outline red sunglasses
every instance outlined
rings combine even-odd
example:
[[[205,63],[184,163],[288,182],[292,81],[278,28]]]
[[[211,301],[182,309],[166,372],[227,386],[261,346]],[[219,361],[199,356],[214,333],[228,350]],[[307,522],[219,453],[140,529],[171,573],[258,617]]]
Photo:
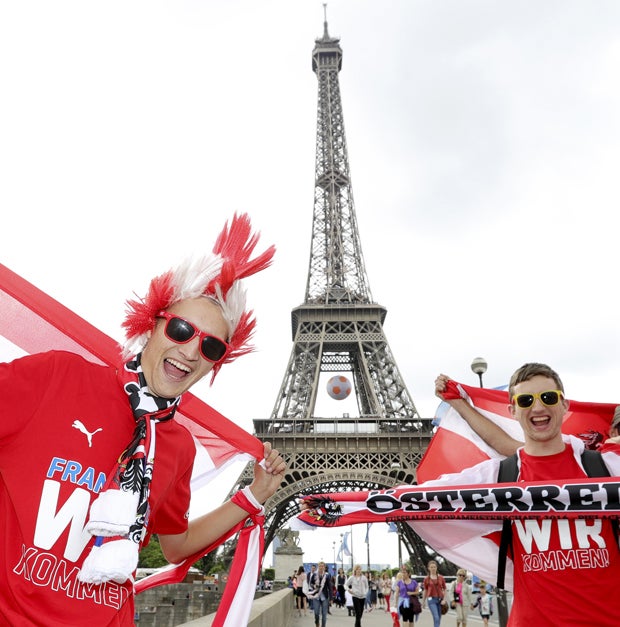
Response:
[[[219,363],[225,358],[230,349],[229,344],[223,340],[213,335],[201,331],[195,327],[189,322],[183,318],[165,311],[160,311],[157,317],[163,318],[167,320],[164,330],[166,337],[175,343],[184,344],[189,342],[198,334],[200,342],[200,351],[203,358],[212,363]]]

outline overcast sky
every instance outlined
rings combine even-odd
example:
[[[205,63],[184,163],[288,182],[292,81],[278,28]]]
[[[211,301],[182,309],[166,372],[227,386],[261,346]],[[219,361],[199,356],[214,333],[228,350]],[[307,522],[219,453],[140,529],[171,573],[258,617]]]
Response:
[[[544,361],[560,372],[570,398],[620,403],[620,333],[617,317],[617,239],[620,151],[620,4],[614,0],[441,0],[331,0],[327,6],[330,35],[340,37],[344,55],[340,81],[356,211],[373,300],[389,309],[384,329],[402,375],[421,415],[432,416],[437,405],[432,382],[440,371],[468,384],[478,383],[469,363],[479,355],[489,362],[485,386],[504,385],[514,369],[526,361]],[[190,253],[208,251],[225,220],[236,211],[249,211],[267,246],[274,241],[279,251],[272,269],[248,281],[248,295],[259,322],[256,353],[221,371],[213,388],[201,387],[198,394],[251,431],[253,418],[270,417],[292,347],[290,310],[303,302],[309,259],[313,202],[317,82],[311,70],[311,51],[324,26],[320,0],[136,1],[0,0],[0,213],[3,238],[0,261],[119,341],[125,299],[145,292],[149,280]],[[330,558],[331,539],[321,555],[307,554],[306,559]]]

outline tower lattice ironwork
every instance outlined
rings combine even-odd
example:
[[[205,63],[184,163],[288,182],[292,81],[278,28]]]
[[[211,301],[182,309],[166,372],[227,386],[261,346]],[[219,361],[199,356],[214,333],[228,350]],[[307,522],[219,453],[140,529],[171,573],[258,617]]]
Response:
[[[312,56],[312,68],[318,78],[318,113],[316,143],[316,174],[310,263],[304,303],[292,310],[293,349],[270,419],[254,419],[255,436],[274,445],[287,461],[288,469],[281,488],[266,504],[266,548],[275,535],[298,511],[297,495],[353,489],[382,489],[416,481],[415,469],[429,442],[432,432],[431,420],[420,417],[399,370],[383,330],[387,309],[373,301],[365,268],[353,200],[339,81],[343,53],[338,38],[330,37],[325,19],[323,36],[315,40]],[[335,373],[350,377],[358,411],[320,418],[316,413],[317,397],[325,392],[324,380]],[[424,565],[432,553],[408,525],[400,525],[401,536],[418,572],[424,572]],[[252,480],[252,468],[247,466],[233,491]]]

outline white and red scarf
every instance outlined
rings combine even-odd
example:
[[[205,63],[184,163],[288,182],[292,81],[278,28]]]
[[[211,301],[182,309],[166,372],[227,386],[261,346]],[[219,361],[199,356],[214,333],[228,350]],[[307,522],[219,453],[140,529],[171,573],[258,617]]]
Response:
[[[297,516],[299,520],[312,527],[348,526],[354,524],[383,522],[447,520],[487,520],[551,518],[617,518],[620,514],[620,477],[607,477],[603,478],[587,478],[571,481],[520,482],[439,486],[407,485],[391,489],[320,494],[300,497],[305,509]]]
[[[507,518],[517,520],[556,518],[616,518],[620,516],[620,479],[616,477],[603,478],[585,478],[570,482],[494,483],[440,486],[410,485],[384,490],[321,494],[302,497],[306,509],[300,513],[292,526],[299,530],[367,523],[406,521],[430,545],[445,558],[465,566],[489,582],[494,582],[497,574],[497,555],[503,520]],[[506,574],[506,589],[512,589],[512,561],[508,560]]]
[[[0,263],[0,359],[7,361],[24,355],[51,350],[63,350],[75,353],[94,363],[114,367],[119,365],[120,348],[117,342]],[[158,585],[181,582],[194,562],[212,550],[240,531],[238,545],[228,582],[213,625],[217,627],[239,627],[247,623],[261,566],[263,543],[263,520],[262,508],[252,501],[251,496],[242,492],[232,499],[249,513],[249,523],[244,521],[198,553],[179,564],[166,566],[156,573],[137,582],[134,587],[136,594]],[[256,438],[190,393],[186,391],[173,419],[186,427],[192,434],[197,448],[197,454],[191,486],[193,492],[213,480],[221,471],[235,461],[261,460],[263,455],[263,444]]]
[[[86,530],[97,538],[79,573],[79,579],[86,583],[103,583],[111,580],[121,583],[133,578],[133,574],[138,564],[138,555],[148,522],[150,489],[156,457],[156,424],[173,419],[180,397],[171,399],[157,397],[150,393],[141,365],[141,353],[133,359],[128,361],[122,369],[123,388],[127,395],[136,423],[132,439],[121,453],[103,489],[91,507]]]

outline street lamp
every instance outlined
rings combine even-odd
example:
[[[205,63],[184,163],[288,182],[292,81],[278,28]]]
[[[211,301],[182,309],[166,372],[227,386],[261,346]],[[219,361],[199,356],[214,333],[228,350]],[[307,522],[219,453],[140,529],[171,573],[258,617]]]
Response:
[[[500,627],[506,627],[508,621],[507,608],[506,590],[502,589],[497,590],[498,613],[499,617],[498,618]],[[480,387],[483,388],[482,375],[486,372],[488,364],[484,358],[478,357],[472,361],[471,366],[472,371],[479,376],[480,383]]]
[[[481,388],[485,387],[483,386],[482,375],[486,372],[488,364],[485,359],[481,357],[475,357],[471,364],[471,368],[473,372],[479,376],[480,386]]]
[[[341,568],[344,573],[344,547],[343,540],[344,534],[342,533],[340,534],[341,542],[340,546],[341,564]]]
[[[334,573],[334,575],[337,569],[336,564],[336,554],[335,549],[336,543],[335,539],[332,543],[333,551],[333,557]]]

